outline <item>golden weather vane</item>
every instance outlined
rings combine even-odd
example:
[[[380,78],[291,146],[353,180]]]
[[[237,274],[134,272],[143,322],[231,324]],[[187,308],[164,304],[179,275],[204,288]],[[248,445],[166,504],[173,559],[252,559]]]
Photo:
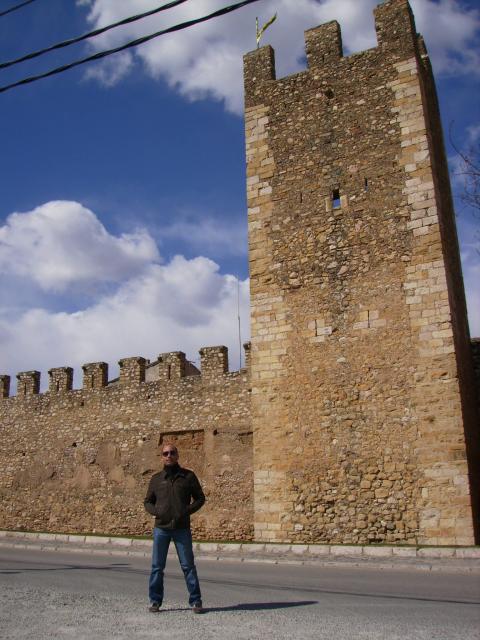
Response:
[[[256,19],[256,38],[257,48],[259,48],[260,39],[267,28],[275,21],[277,17],[277,13],[275,13],[273,17],[269,20],[259,29],[258,20],[258,16]]]

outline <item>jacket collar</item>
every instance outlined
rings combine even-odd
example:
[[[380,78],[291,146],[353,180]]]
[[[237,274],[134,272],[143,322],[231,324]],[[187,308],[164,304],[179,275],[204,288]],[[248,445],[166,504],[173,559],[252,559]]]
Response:
[[[174,478],[179,476],[184,477],[186,476],[186,470],[179,465],[178,466],[173,476]],[[165,467],[161,472],[161,473],[163,477],[164,478],[168,477],[167,476]]]

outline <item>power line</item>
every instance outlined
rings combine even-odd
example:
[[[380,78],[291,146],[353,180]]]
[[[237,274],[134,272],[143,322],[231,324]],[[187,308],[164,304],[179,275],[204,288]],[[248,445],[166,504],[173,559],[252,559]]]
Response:
[[[13,88],[55,75],[92,61],[95,61],[119,52],[142,44],[160,36],[179,31],[220,16],[227,14],[260,0],[242,0],[243,1],[220,9],[208,15],[181,23],[168,28],[137,39],[115,48],[98,53],[51,70],[47,72],[33,76],[28,77],[7,85],[0,86],[0,94]]]
[[[0,64],[0,69],[7,68],[20,63],[40,56],[52,51],[59,49],[64,48],[82,41],[99,35],[117,27],[125,25],[174,7],[188,1],[189,0],[174,0],[166,4],[143,13],[132,16],[109,25],[92,31],[71,39],[66,40],[36,51]]]
[[[36,0],[27,0],[23,2],[0,12],[0,17],[2,17],[8,14],[20,9],[25,6],[35,1]]]
[[[56,68],[38,75],[28,77],[7,85],[0,86],[0,93],[4,92],[15,87],[31,83],[38,80],[58,74],[91,61],[95,61],[127,49],[132,48],[158,37],[164,35],[185,29],[195,25],[226,14],[258,1],[260,0],[243,0],[243,1],[220,9],[206,16],[190,20],[137,39],[115,48],[104,51]]]

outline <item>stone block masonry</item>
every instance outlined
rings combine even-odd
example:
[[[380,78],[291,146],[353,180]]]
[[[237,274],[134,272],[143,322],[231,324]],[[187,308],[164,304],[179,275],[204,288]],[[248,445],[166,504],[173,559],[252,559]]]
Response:
[[[478,434],[469,337],[449,184],[434,85],[426,53],[407,0],[389,0],[375,9],[378,47],[344,58],[340,30],[335,21],[305,32],[308,70],[276,80],[274,53],[268,45],[246,55],[244,63],[247,179],[251,289],[251,364],[254,465],[255,539],[282,542],[472,544],[478,519]]]
[[[261,543],[332,544],[469,545],[479,541],[480,451],[478,408],[480,381],[480,342],[470,341],[455,225],[435,88],[427,53],[406,0],[388,0],[374,10],[378,46],[348,57],[343,56],[340,26],[334,21],[305,32],[307,70],[276,80],[274,50],[266,46],[244,56],[247,183],[252,342],[246,346],[246,369],[229,373],[227,349],[221,346],[202,348],[200,372],[180,351],[163,353],[153,365],[140,357],[121,359],[119,379],[108,382],[108,366],[102,362],[85,364],[83,389],[72,391],[72,370],[67,367],[50,369],[49,391],[40,395],[38,371],[18,373],[17,397],[10,397],[10,378],[0,375],[0,528],[112,534],[140,534],[151,530],[152,520],[143,510],[143,497],[150,475],[162,465],[158,455],[164,442],[178,443],[184,465],[195,470],[206,488],[207,506],[193,519],[196,539],[256,540]]]
[[[50,531],[143,534],[151,532],[153,520],[143,509],[143,499],[150,476],[162,467],[161,448],[165,442],[175,443],[179,448],[183,465],[194,470],[201,480],[207,495],[207,505],[192,520],[196,539],[251,540],[253,535],[253,506],[252,439],[248,371],[228,372],[228,353],[226,347],[210,347],[201,350],[202,373],[189,363],[182,352],[161,354],[155,363],[149,364],[141,356],[120,360],[120,379],[108,382],[108,366],[104,362],[84,364],[83,389],[72,390],[72,368],[65,367],[49,370],[49,391],[39,394],[40,376],[35,370],[18,374],[17,396],[9,397],[9,376],[1,376],[0,410],[1,426],[0,457],[0,520],[2,528]]]

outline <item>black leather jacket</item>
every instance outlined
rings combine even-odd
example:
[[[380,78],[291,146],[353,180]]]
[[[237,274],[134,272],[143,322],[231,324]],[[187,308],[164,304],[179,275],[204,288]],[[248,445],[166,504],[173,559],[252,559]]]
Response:
[[[155,517],[155,527],[170,529],[190,528],[190,516],[201,508],[206,500],[204,494],[196,475],[190,470],[177,466],[170,470],[165,469],[158,473],[154,474],[150,481],[144,502],[145,510]]]

